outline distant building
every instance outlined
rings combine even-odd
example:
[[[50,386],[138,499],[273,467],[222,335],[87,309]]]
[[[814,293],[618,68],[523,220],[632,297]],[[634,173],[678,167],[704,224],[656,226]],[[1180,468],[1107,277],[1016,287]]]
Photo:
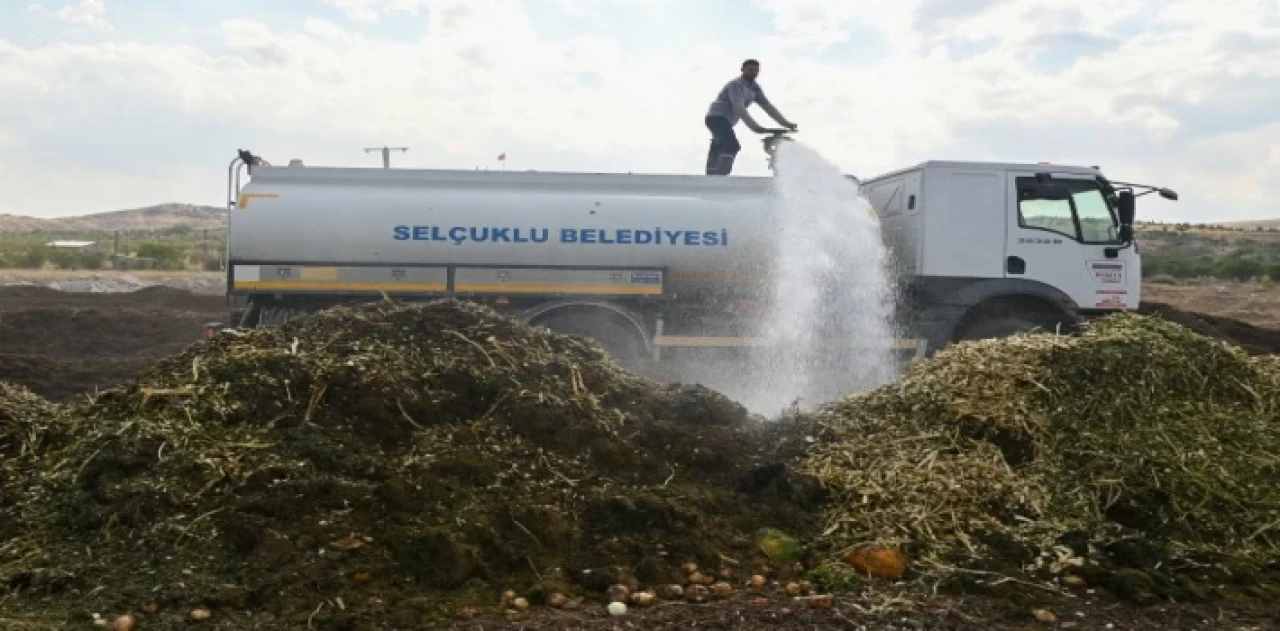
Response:
[[[53,241],[45,244],[48,247],[63,249],[81,249],[91,247],[97,243],[93,241]]]

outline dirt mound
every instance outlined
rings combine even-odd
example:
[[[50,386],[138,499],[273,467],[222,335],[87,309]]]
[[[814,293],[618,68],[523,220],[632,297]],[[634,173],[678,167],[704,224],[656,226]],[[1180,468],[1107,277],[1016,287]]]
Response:
[[[1229,342],[1253,354],[1280,354],[1280,330],[1264,328],[1235,319],[1187,311],[1163,303],[1143,302],[1138,313],[1162,318],[1188,328],[1200,334]]]
[[[814,474],[833,494],[824,544],[841,553],[873,545],[900,547],[911,560],[917,575],[970,592],[1051,584],[1060,578],[1070,585],[1106,588],[1119,597],[1144,603],[1164,598],[1195,600],[1234,597],[1280,598],[1280,447],[1280,363],[1273,357],[1251,358],[1242,351],[1168,322],[1125,313],[1100,320],[1081,337],[1029,336],[953,346],[912,369],[900,383],[823,409],[824,445],[804,459],[799,470]]]
[[[34,307],[74,307],[83,306],[101,308],[122,307],[129,308],[156,307],[169,309],[203,311],[215,310],[221,307],[223,297],[196,294],[190,291],[161,285],[147,286],[128,291],[112,292],[83,292],[65,291],[41,285],[15,285],[0,287],[0,304],[5,312],[27,309]]]
[[[21,384],[44,397],[60,401],[127,382],[158,358],[178,353],[200,339],[205,323],[223,316],[219,300],[168,288],[150,288],[127,294],[75,294],[39,287],[11,287],[0,289],[0,380]]]
[[[199,340],[203,332],[203,322],[198,318],[182,317],[168,310],[158,314],[149,311],[89,308],[85,309],[33,309],[10,314],[0,321],[0,347],[7,353],[20,354],[24,353],[67,358],[90,356],[128,357],[140,354],[156,355],[156,342],[177,341],[184,346]],[[159,352],[182,350],[171,346]]]
[[[21,385],[44,398],[58,402],[68,402],[78,398],[91,397],[104,390],[122,385],[128,382],[155,362],[153,356],[164,351],[164,347],[150,347],[138,357],[79,357],[68,359],[59,359],[36,355],[12,354],[0,354],[0,381]],[[167,346],[174,351],[180,351],[185,344]]]
[[[490,608],[503,588],[517,589],[538,604],[553,592],[598,597],[615,582],[634,587],[686,582],[682,562],[747,574],[769,561],[757,532],[767,525],[802,536],[810,534],[814,493],[777,463],[795,448],[785,424],[757,424],[736,404],[703,388],[658,385],[618,370],[596,346],[527,326],[470,303],[447,301],[421,305],[376,304],[328,311],[267,331],[226,333],[155,365],[132,384],[70,410],[74,431],[67,446],[41,458],[48,465],[29,480],[17,517],[26,530],[0,549],[0,579],[32,599],[43,597],[83,618],[93,611],[147,611],[155,623],[176,623],[194,607],[210,607],[225,624],[248,626],[260,612],[289,628],[318,624],[413,628],[452,613],[462,604]],[[316,614],[318,601],[344,603]]]

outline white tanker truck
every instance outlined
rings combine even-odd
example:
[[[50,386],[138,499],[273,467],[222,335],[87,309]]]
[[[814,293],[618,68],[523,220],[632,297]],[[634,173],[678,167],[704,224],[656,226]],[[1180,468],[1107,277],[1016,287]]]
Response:
[[[556,331],[591,336],[621,360],[659,359],[679,349],[730,349],[759,344],[748,332],[763,309],[759,279],[768,272],[768,247],[774,234],[768,177],[346,168],[269,165],[242,149],[228,171],[227,291],[232,327],[274,326],[307,312],[345,302],[375,300],[385,294],[403,300],[454,297],[484,302]],[[1031,329],[1065,330],[1092,315],[1137,307],[1140,298],[1141,260],[1133,245],[1134,198],[1154,191],[1169,200],[1178,197],[1170,189],[1108,181],[1096,167],[932,161],[862,181],[860,187],[874,209],[896,263],[901,339],[885,342],[901,350],[925,356],[954,341],[1007,335]]]

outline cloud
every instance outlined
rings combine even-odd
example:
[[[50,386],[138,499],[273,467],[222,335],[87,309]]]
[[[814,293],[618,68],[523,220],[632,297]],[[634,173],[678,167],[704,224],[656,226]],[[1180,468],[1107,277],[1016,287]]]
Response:
[[[232,7],[209,23],[177,13],[111,13],[118,33],[83,40],[71,24],[33,40],[19,26],[0,26],[0,93],[23,96],[0,101],[0,211],[59,215],[173,200],[220,204],[226,164],[240,147],[280,164],[298,156],[310,164],[378,165],[364,146],[410,146],[409,153],[392,155],[393,165],[452,168],[497,167],[496,154],[506,151],[509,169],[700,173],[708,138],[701,119],[710,100],[746,56],[763,60],[762,84],[783,113],[802,126],[799,137],[860,178],[927,159],[1048,160],[1102,165],[1114,177],[1172,186],[1183,194],[1180,203],[1150,204],[1150,212],[1171,219],[1212,220],[1280,215],[1271,192],[1280,188],[1280,172],[1268,163],[1276,155],[1280,70],[1280,16],[1268,0],[1229,0],[1213,11],[1197,0],[1100,0],[1086,9],[1051,1],[861,0],[710,0],[695,4],[678,0],[301,0],[291,9],[247,14]],[[745,147],[736,172],[763,176],[766,165],[758,143],[740,128]],[[94,192],[72,193],[60,184],[74,168],[80,181],[103,184]],[[85,1],[72,7],[94,7],[105,21],[102,2]],[[168,37],[182,27],[190,37]]]
[[[106,8],[104,0],[83,0],[74,4],[66,4],[55,11],[51,11],[38,4],[29,5],[30,10],[35,13],[52,16],[72,26],[93,31],[109,32],[114,29],[106,20]]]
[[[378,22],[385,15],[405,14],[410,15],[417,15],[430,5],[430,0],[321,0],[323,4],[331,6],[352,19],[360,22],[371,23]]]

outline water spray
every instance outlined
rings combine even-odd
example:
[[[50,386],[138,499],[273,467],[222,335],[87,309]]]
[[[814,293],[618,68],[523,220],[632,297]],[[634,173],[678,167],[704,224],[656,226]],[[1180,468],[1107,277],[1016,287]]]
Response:
[[[777,233],[768,287],[761,287],[771,305],[758,333],[764,340],[762,356],[753,364],[756,384],[747,407],[775,413],[798,399],[802,408],[882,385],[896,377],[897,363],[887,343],[896,337],[892,326],[894,298],[886,262],[888,255],[876,217],[854,181],[812,149],[795,141],[788,130],[768,130],[763,142],[772,174],[771,194]]]

